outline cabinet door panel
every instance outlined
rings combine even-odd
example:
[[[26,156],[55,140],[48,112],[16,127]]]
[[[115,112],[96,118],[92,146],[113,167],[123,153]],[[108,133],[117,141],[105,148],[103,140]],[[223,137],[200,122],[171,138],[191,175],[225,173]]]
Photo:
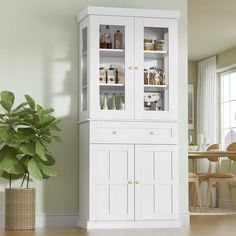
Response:
[[[132,69],[134,66],[134,36],[133,32],[134,22],[134,17],[103,16],[91,16],[91,31],[90,29],[91,44],[93,51],[90,60],[90,83],[91,90],[90,97],[90,114],[91,118],[112,119],[134,119],[134,70]],[[121,48],[114,48],[114,37],[118,30],[121,33],[123,38]],[[105,35],[110,35],[111,43],[111,48],[104,48],[98,41],[103,39]]]
[[[111,145],[93,144],[92,147],[92,158],[91,162],[92,168],[91,178],[92,184],[91,194],[92,198],[91,207],[91,213],[92,219],[97,220],[134,220],[134,185],[128,182],[134,180],[134,145]]]
[[[135,119],[154,119],[177,120],[177,77],[178,79],[177,70],[177,21],[175,20],[162,19],[142,18],[137,17],[135,20],[135,48],[137,49],[135,52],[135,63],[138,69],[135,72]]]
[[[174,168],[178,168],[177,166],[173,166],[173,162],[176,165],[177,162],[172,160],[176,159],[176,150],[175,146],[147,145],[135,145],[135,182],[136,180],[135,189],[135,220],[147,220],[162,219],[173,218],[177,210],[176,201],[173,200],[173,197],[178,198],[176,189],[177,179],[174,180],[173,176],[177,177],[176,172],[173,172]]]

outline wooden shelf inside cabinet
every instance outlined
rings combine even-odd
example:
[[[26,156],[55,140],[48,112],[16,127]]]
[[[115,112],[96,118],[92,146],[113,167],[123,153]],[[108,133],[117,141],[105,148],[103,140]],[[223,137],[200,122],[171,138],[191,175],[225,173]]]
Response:
[[[160,51],[148,50],[144,50],[144,55],[145,59],[154,59],[163,58],[168,55],[168,51]]]
[[[123,88],[124,86],[124,84],[100,84],[100,87],[103,88],[112,88],[110,89],[114,88],[118,89],[116,88],[120,89],[118,88]]]
[[[147,88],[166,88],[169,86],[167,85],[146,85],[145,83],[144,87]]]
[[[125,55],[125,50],[123,49],[99,49],[100,53],[100,56],[105,57],[124,57]]]

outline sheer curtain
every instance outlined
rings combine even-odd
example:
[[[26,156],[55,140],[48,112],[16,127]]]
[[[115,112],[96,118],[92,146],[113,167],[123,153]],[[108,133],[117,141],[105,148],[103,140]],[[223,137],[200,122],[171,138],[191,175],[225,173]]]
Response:
[[[200,61],[198,64],[198,74],[197,97],[197,134],[203,134],[209,144],[212,144],[216,142],[216,57],[212,57],[205,60]],[[201,159],[203,160],[198,161],[198,170],[200,173],[207,172],[208,166],[208,160]],[[202,193],[203,202],[205,202],[206,185],[205,187],[204,185]]]

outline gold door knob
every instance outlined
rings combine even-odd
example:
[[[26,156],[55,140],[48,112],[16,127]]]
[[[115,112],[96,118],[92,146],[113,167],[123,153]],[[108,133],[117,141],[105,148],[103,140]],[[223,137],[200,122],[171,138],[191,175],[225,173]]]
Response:
[[[133,181],[129,180],[128,183],[129,184],[133,184]]]
[[[140,184],[140,181],[135,181],[135,184]]]
[[[115,134],[113,135],[117,134],[117,131],[113,130],[115,131],[112,131],[112,134]]]

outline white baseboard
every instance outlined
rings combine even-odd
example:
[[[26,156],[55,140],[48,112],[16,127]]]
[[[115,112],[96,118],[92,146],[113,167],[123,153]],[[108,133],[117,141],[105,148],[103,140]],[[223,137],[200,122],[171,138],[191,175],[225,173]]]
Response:
[[[181,226],[188,227],[190,226],[190,213],[188,212],[183,212],[185,213],[181,213],[180,216]]]
[[[78,214],[40,214],[36,215],[36,228],[49,227],[76,227],[77,220],[78,218]],[[5,226],[5,217],[4,215],[0,215],[0,228],[4,228]]]
[[[181,227],[181,223],[179,219],[168,220],[146,221],[84,221],[79,219],[77,223],[77,226],[82,228],[91,229],[133,229],[154,228],[177,228]]]

